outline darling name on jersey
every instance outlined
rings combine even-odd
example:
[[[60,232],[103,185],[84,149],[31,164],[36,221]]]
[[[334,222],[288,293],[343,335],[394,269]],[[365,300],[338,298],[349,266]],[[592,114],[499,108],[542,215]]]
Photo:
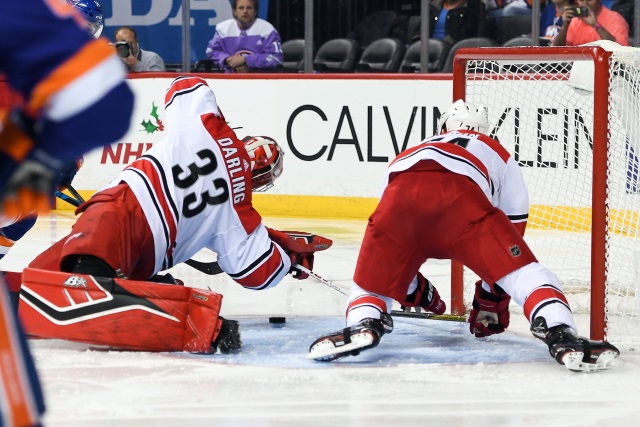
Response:
[[[216,140],[225,158],[226,166],[232,186],[233,201],[235,205],[245,200],[245,195],[246,183],[244,171],[249,169],[250,165],[245,160],[242,168],[241,159],[238,155],[238,149],[233,146],[233,140],[230,138],[223,138],[225,139]]]

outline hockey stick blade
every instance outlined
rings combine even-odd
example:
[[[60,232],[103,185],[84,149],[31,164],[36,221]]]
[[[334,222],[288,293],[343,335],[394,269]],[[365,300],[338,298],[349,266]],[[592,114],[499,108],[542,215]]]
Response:
[[[462,315],[447,314],[443,314],[439,315],[434,313],[424,312],[406,312],[402,310],[392,310],[391,315],[394,317],[419,318],[421,319],[438,320],[458,322],[466,323],[467,321],[466,316]]]
[[[190,259],[184,262],[184,263],[197,270],[205,274],[210,275],[215,275],[223,273],[223,271],[219,265],[216,261],[212,262],[203,262]]]

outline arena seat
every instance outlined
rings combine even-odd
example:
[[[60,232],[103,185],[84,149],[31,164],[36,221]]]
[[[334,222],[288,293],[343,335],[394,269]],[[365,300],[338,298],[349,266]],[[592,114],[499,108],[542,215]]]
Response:
[[[284,59],[282,68],[284,72],[299,72],[303,70],[305,41],[304,39],[292,39],[282,43],[281,47],[283,52]]]
[[[489,38],[481,37],[475,37],[473,38],[463,39],[452,46],[448,53],[448,54],[441,71],[443,72],[450,73],[453,71],[453,63],[456,51],[462,48],[485,47],[496,47],[500,45],[494,40]]]
[[[450,45],[440,40],[433,39],[429,39],[427,43],[428,62],[428,72],[439,72],[443,65],[450,47]],[[419,72],[421,67],[421,41],[418,40],[412,44],[406,52],[400,67],[400,72],[410,73],[415,72]]]
[[[397,72],[406,50],[404,43],[399,40],[391,38],[383,38],[375,41],[365,48],[361,58],[356,67],[356,71],[361,72]]]
[[[342,73],[353,72],[358,59],[360,46],[358,42],[352,39],[340,38],[336,38],[325,42],[319,49],[314,58],[314,70],[321,72],[331,72]]]

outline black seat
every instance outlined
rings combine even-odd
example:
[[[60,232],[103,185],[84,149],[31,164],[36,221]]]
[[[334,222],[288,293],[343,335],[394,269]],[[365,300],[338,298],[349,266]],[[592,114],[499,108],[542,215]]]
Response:
[[[391,38],[382,38],[371,43],[363,52],[361,58],[356,67],[356,71],[361,72],[397,72],[406,50],[404,43],[399,40]]]
[[[362,19],[353,30],[348,33],[347,38],[357,41],[362,49],[367,47],[370,44],[379,39],[393,36],[392,34],[399,18],[396,12],[388,10],[375,12]]]
[[[441,72],[451,73],[453,70],[453,63],[455,54],[458,50],[462,48],[483,47],[495,47],[499,46],[495,40],[483,37],[475,37],[461,40],[452,46],[448,53]]]
[[[314,70],[321,72],[335,72],[340,73],[353,72],[358,59],[360,46],[358,42],[354,40],[343,38],[332,39],[324,43],[319,49],[314,58]]]
[[[516,37],[511,39],[504,42],[502,46],[505,47],[532,46],[533,46],[533,40],[531,37],[525,36],[519,36],[521,37]]]
[[[224,71],[211,59],[201,59],[196,62],[193,67],[192,72],[219,72]]]
[[[415,42],[420,40],[421,34],[421,16],[411,16],[408,20],[407,38],[406,40],[407,44],[412,44]]]
[[[182,70],[182,64],[180,63],[165,63],[165,71],[168,72],[181,72]]]
[[[282,43],[281,47],[283,52],[284,59],[282,67],[284,72],[298,72],[302,70],[303,66],[305,42],[304,39],[292,39]]]
[[[450,47],[450,45],[440,40],[433,39],[429,39],[427,43],[428,63],[428,72],[439,72],[443,65],[445,59]],[[400,67],[400,72],[411,73],[419,72],[421,67],[421,41],[418,40],[412,44],[407,50]]]
[[[516,16],[502,16],[498,31],[498,39],[501,44],[516,37],[527,36],[531,34],[532,24],[530,15],[518,15]]]

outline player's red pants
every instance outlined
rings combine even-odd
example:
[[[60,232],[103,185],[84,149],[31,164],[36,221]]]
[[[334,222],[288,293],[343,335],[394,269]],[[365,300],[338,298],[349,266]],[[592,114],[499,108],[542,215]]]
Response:
[[[411,169],[393,176],[385,190],[378,206],[369,219],[354,275],[354,282],[365,290],[402,301],[406,299],[408,286],[424,262],[430,258],[456,260],[470,268],[489,284],[524,266],[537,260],[515,227],[504,213],[493,206],[478,186],[468,177],[450,172],[434,161],[421,161]]]
[[[64,258],[70,255],[92,255],[104,261],[115,270],[119,270],[126,277],[132,280],[145,280],[154,274],[155,260],[155,253],[153,236],[140,205],[129,187],[124,183],[94,195],[87,203],[81,206],[83,212],[74,225],[70,234],[59,241],[34,259],[29,266],[33,268],[56,271],[60,271]]]

